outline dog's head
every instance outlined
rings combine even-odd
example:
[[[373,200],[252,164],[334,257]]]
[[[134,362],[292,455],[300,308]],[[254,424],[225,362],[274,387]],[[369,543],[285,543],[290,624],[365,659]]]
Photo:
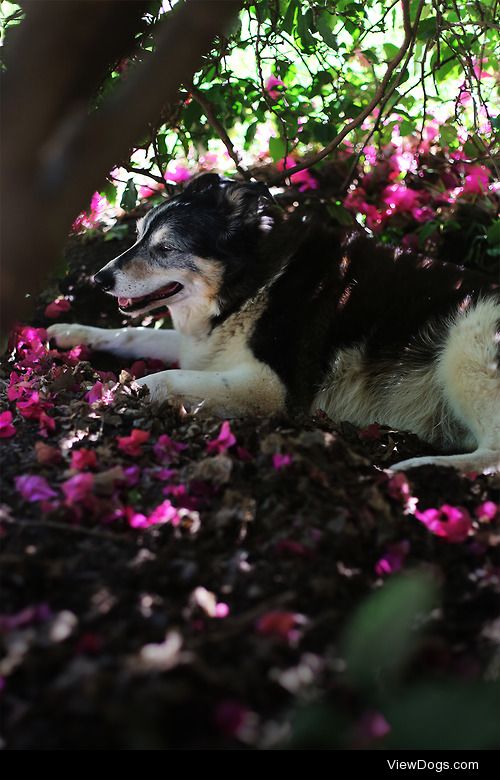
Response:
[[[132,247],[108,264],[95,275],[94,280],[103,290],[117,298],[121,313],[135,316],[167,305],[173,309],[189,301],[192,307],[201,307],[215,317],[237,297],[241,298],[254,293],[255,281],[263,276],[259,264],[259,244],[272,227],[276,215],[272,197],[266,187],[259,183],[241,183],[222,178],[215,174],[205,174],[193,180],[182,193],[151,210],[138,224],[138,239]]]

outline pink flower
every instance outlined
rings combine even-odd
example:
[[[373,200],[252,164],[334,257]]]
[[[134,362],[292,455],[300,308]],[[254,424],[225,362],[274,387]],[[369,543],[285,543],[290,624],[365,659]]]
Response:
[[[21,415],[29,419],[40,419],[42,414],[46,409],[51,408],[54,404],[41,400],[38,391],[32,392],[27,400],[17,402],[17,408]]]
[[[406,513],[414,512],[417,502],[417,498],[412,495],[410,485],[406,476],[402,472],[398,472],[390,478],[387,487],[387,491],[390,497],[404,505]]]
[[[125,507],[125,514],[128,524],[133,528],[147,528],[149,524],[148,523],[148,518],[144,514],[135,512],[135,510],[131,507]]]
[[[291,454],[285,454],[275,453],[272,458],[273,466],[276,470],[280,470],[291,465],[293,460]]]
[[[80,473],[62,483],[61,487],[67,501],[67,503],[71,505],[83,502],[92,494],[94,483],[94,475],[89,473]]]
[[[41,436],[46,437],[50,433],[54,432],[56,428],[56,422],[54,418],[45,413],[45,411],[42,411],[39,418],[40,427],[39,431]]]
[[[165,174],[165,178],[167,182],[178,184],[186,181],[191,178],[191,172],[184,164],[176,163],[171,166],[169,165]]]
[[[439,509],[431,508],[423,511],[415,510],[415,517],[427,527],[429,531],[438,536],[443,538],[452,543],[457,543],[465,541],[472,529],[472,520],[467,510],[461,507],[455,507],[448,505],[442,505]]]
[[[180,525],[181,519],[176,509],[169,500],[166,500],[157,507],[148,517],[148,525],[153,525],[170,523],[174,526]]]
[[[300,192],[318,188],[319,184],[315,177],[310,173],[308,169],[303,170],[291,175],[290,179],[292,183],[297,186]],[[282,171],[291,168],[297,164],[298,162],[289,156],[288,157],[278,162],[277,165],[278,170]]]
[[[101,196],[99,192],[94,192],[94,193],[91,199],[89,212],[83,212],[78,215],[73,223],[72,228],[73,231],[77,231],[83,229],[91,229],[96,227],[99,222],[100,222],[105,211],[110,208],[110,204],[105,196]]]
[[[177,460],[178,454],[187,448],[187,445],[179,442],[174,441],[171,437],[166,434],[162,434],[154,445],[153,450],[156,457],[159,461],[166,462]]]
[[[0,413],[0,438],[9,438],[15,435],[16,431],[15,427],[12,424],[13,417],[12,412],[8,411]]]
[[[268,612],[259,618],[256,624],[256,629],[259,634],[266,636],[270,636],[285,640],[293,638],[298,621],[299,616],[295,613],[289,611],[277,610]]]
[[[268,77],[265,83],[265,89],[269,96],[273,100],[278,100],[282,93],[282,90],[275,89],[278,87],[282,87],[286,89],[285,83],[280,79],[273,75]]]
[[[382,738],[391,732],[391,726],[380,712],[368,710],[362,716],[356,725],[356,733],[357,741],[362,745],[368,745],[374,741]]]
[[[150,437],[150,433],[146,431],[135,428],[132,431],[130,436],[124,437],[117,437],[118,444],[118,448],[126,454],[133,457],[141,456],[143,452],[141,445],[148,441]]]
[[[88,346],[84,345],[77,345],[70,350],[61,354],[64,358],[66,364],[73,366],[77,365],[81,361],[88,360],[91,354],[91,351]]]
[[[139,186],[138,190],[138,194],[140,199],[146,199],[153,196],[157,194],[164,189],[164,185],[160,183],[152,182],[151,184]]]
[[[472,97],[470,91],[467,90],[462,87],[459,92],[458,101],[461,105],[465,106],[471,103],[472,101]]]
[[[252,715],[249,709],[236,700],[223,700],[215,707],[214,718],[215,724],[219,731],[227,737],[238,737],[245,729],[245,727],[250,720]]]
[[[71,309],[71,305],[70,301],[63,296],[60,296],[57,298],[45,308],[45,316],[52,319],[56,319],[66,312]]]
[[[431,221],[435,218],[435,213],[432,208],[426,206],[422,207],[416,207],[411,210],[412,217],[419,223],[423,223]]]
[[[376,563],[375,570],[378,576],[383,576],[400,571],[410,548],[410,543],[406,540],[389,545],[389,546],[384,556]]]
[[[420,199],[420,193],[405,186],[405,185],[396,183],[385,188],[382,194],[382,199],[393,211],[410,212],[418,206]]]
[[[72,452],[71,463],[71,468],[80,471],[82,471],[87,468],[93,469],[97,467],[97,457],[95,451],[83,448],[81,448]]]
[[[105,386],[101,381],[97,381],[91,389],[85,394],[84,398],[89,404],[100,403],[107,405],[110,405],[114,399],[114,388]]]
[[[487,501],[475,508],[475,514],[478,519],[482,521],[490,521],[495,519],[500,510],[499,506],[495,502],[491,501]]]
[[[136,464],[131,466],[124,469],[125,480],[127,487],[133,487],[139,484],[141,475],[141,468]]]
[[[488,189],[490,171],[483,165],[474,165],[469,168],[465,178],[465,182],[462,190],[464,194],[484,194]]]
[[[15,482],[16,488],[23,498],[30,502],[43,501],[57,496],[57,494],[50,486],[44,477],[32,475],[23,475],[15,478]]]
[[[476,77],[480,80],[487,78],[494,78],[493,74],[487,72],[482,70],[482,63],[488,62],[488,58],[483,58],[481,59],[477,58],[473,58],[473,70]]]
[[[207,443],[207,452],[210,454],[220,454],[225,452],[236,443],[236,438],[232,432],[228,421],[223,421],[218,438]]]

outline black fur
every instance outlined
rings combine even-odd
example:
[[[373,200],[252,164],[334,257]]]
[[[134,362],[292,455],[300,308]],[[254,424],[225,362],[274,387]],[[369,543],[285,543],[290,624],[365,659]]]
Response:
[[[379,388],[382,374],[397,382],[398,375],[433,361],[447,333],[447,319],[461,307],[474,302],[482,295],[494,294],[491,283],[479,273],[379,244],[361,231],[342,238],[337,231],[318,219],[291,218],[283,221],[267,189],[259,183],[237,183],[207,173],[193,181],[182,193],[151,212],[144,221],[142,243],[146,243],[156,227],[169,224],[168,241],[187,254],[217,260],[223,267],[223,280],[219,295],[221,314],[211,322],[215,329],[278,274],[276,280],[269,286],[267,307],[256,324],[251,340],[251,347],[257,358],[266,363],[276,372],[287,388],[289,409],[307,410],[324,381],[337,352],[342,348],[359,347],[363,349],[366,380]],[[262,230],[263,217],[272,218],[275,227],[268,233]],[[157,263],[159,249],[148,245],[148,250]],[[431,338],[425,338],[425,331],[432,327]]]

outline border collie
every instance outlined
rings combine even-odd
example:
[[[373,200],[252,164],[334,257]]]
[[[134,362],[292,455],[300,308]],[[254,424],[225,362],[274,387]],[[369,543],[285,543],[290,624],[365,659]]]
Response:
[[[167,305],[171,314],[174,330],[154,330],[142,327],[108,330],[76,324],[53,324],[47,332],[64,349],[81,343],[131,358],[152,357],[180,364],[180,369],[163,371],[137,381],[148,389],[152,401],[201,405],[206,412],[222,417],[322,411],[335,421],[348,421],[360,427],[374,422],[413,432],[442,451],[463,453],[417,458],[399,463],[393,469],[407,469],[425,464],[452,465],[463,470],[490,473],[500,470],[500,289],[475,272],[376,244],[369,236],[356,232],[341,239],[333,228],[312,219],[284,218],[264,184],[234,182],[209,173],[192,181],[182,193],[151,210],[138,224],[137,243],[99,271],[93,279],[102,290],[117,298],[121,313],[136,316]]]

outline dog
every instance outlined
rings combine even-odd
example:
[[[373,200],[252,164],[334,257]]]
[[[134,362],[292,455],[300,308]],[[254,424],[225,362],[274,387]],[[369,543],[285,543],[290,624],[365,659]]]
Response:
[[[181,366],[139,379],[138,384],[148,388],[151,401],[202,405],[204,412],[223,417],[323,411],[332,419],[364,426],[374,422],[413,432],[445,454],[402,461],[391,468],[401,470],[428,464],[454,466],[462,470],[490,473],[500,470],[500,291],[479,274],[413,253],[382,246],[366,233],[352,231],[343,237],[322,221],[284,216],[263,183],[230,181],[215,174],[204,174],[193,180],[184,191],[149,211],[138,223],[137,242],[96,274],[93,281],[105,292],[117,298],[121,313],[135,317],[168,305],[174,330],[154,330],[144,327],[109,330],[75,324],[53,324],[47,332],[61,348],[82,344],[129,358],[156,358]]]

